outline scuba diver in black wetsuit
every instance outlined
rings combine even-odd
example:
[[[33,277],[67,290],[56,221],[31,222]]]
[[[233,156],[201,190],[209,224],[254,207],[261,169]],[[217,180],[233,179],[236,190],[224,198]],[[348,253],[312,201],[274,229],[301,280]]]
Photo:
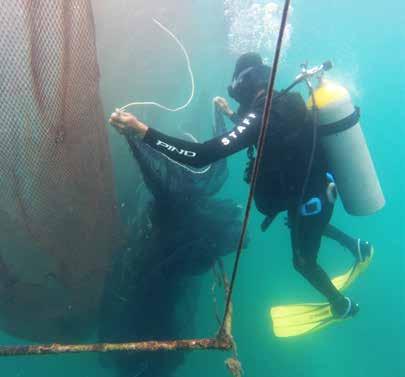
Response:
[[[255,202],[258,210],[267,216],[264,227],[268,226],[278,213],[288,211],[288,224],[291,230],[291,237],[294,267],[321,293],[329,300],[335,318],[343,318],[354,316],[359,308],[350,298],[343,296],[317,262],[322,235],[329,236],[349,248],[358,260],[363,260],[370,254],[371,244],[351,238],[329,224],[333,211],[336,192],[333,176],[328,172],[326,161],[320,148],[316,147],[314,162],[308,177],[308,184],[305,196],[301,197],[303,186],[308,174],[308,163],[313,145],[312,136],[312,122],[302,96],[296,92],[290,92],[274,97],[270,117],[270,125],[266,141],[265,151],[259,173],[255,195]],[[270,68],[262,63],[260,55],[253,53],[248,53],[241,56],[237,61],[229,93],[240,105],[236,115],[231,111],[225,100],[217,98],[216,103],[231,119],[235,124],[234,128],[225,134],[202,143],[195,143],[169,136],[145,125],[130,113],[118,112],[111,114],[110,123],[122,134],[136,134],[149,146],[180,163],[194,167],[204,167],[218,160],[229,156],[246,148],[252,148],[256,145],[260,129]]]

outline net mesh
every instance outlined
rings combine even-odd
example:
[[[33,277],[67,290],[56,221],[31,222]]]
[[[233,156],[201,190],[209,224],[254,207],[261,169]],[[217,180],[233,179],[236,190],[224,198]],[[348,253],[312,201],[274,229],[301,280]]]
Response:
[[[94,23],[89,0],[18,0],[12,1],[0,0],[0,157],[0,325],[2,329],[21,337],[38,340],[75,338],[91,328],[90,324],[95,318],[118,229],[111,164],[101,102],[99,96],[99,71],[96,59]]]

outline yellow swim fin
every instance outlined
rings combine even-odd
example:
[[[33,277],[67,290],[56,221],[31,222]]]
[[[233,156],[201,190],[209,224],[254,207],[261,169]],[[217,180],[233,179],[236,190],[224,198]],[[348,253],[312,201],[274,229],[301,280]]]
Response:
[[[329,303],[315,303],[311,304],[290,305],[274,307],[270,309],[270,314],[273,324],[273,328],[274,332],[277,337],[288,337],[297,336],[310,333],[323,328],[330,324],[342,321],[342,319],[334,317]],[[333,283],[337,289],[342,291],[348,288],[359,275],[367,269],[373,257],[374,251],[375,250],[371,249],[370,255],[362,261],[356,263],[345,273],[332,279]]]
[[[277,337],[288,337],[297,336],[310,333],[320,329],[332,323],[340,320],[333,317],[330,304],[326,303],[320,304],[315,303],[313,304],[291,305],[274,307],[270,309],[270,313],[273,323],[273,331]]]
[[[367,269],[370,264],[374,254],[374,250],[375,249],[371,248],[370,255],[363,260],[356,263],[344,274],[336,277],[332,279],[332,282],[338,290],[343,291],[349,287],[357,277]]]

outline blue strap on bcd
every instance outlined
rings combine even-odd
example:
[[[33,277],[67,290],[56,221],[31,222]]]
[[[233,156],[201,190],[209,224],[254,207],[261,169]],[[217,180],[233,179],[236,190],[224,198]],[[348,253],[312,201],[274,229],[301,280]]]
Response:
[[[333,175],[329,172],[327,172],[326,175],[327,179],[329,183],[335,183],[335,180]]]
[[[300,214],[303,216],[313,216],[319,214],[322,210],[322,204],[321,200],[317,197],[314,197],[310,199],[305,203],[300,206]]]
[[[319,214],[323,208],[321,199],[318,197],[312,197],[305,203],[300,206],[299,209],[301,216],[313,216]],[[337,197],[337,193],[335,181],[334,176],[329,172],[327,172],[326,175],[327,182],[329,183],[326,190],[326,197],[329,202],[333,204]]]

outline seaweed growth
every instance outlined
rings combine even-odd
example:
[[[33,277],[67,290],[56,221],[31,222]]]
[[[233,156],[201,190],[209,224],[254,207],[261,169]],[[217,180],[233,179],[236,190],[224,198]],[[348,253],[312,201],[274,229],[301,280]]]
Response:
[[[149,200],[137,214],[133,227],[132,237],[128,246],[117,259],[109,281],[106,286],[100,334],[101,340],[119,342],[142,340],[173,340],[192,333],[192,324],[195,312],[199,280],[192,277],[209,271],[218,258],[234,250],[241,226],[241,210],[232,200],[222,200],[213,196],[220,190],[228,175],[226,160],[215,163],[203,174],[195,174],[174,163],[133,137],[128,135],[127,139],[142,174],[145,183],[138,191],[138,195],[145,199],[145,189],[149,195]],[[184,354],[180,352],[172,353],[157,352],[151,353],[102,355],[104,364],[117,366],[120,376],[169,376],[183,361]],[[221,113],[215,111],[214,135],[222,134],[226,129]],[[186,300],[188,309],[186,315],[179,312],[178,303]]]

